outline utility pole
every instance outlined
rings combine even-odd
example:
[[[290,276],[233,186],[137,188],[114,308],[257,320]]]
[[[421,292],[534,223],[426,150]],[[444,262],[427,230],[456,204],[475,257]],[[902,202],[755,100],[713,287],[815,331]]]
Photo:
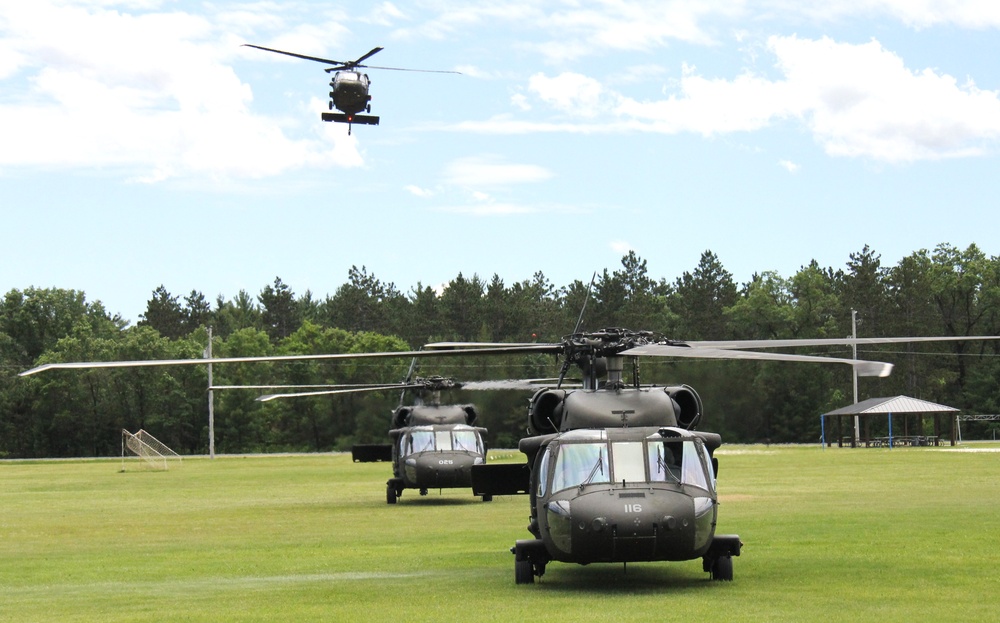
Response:
[[[857,318],[857,310],[851,310],[852,318],[852,347],[853,359],[857,361],[857,332],[856,328]],[[854,415],[854,447],[858,447],[860,443],[860,419],[858,414]],[[858,404],[858,373],[856,367],[853,367],[853,400],[854,404]]]
[[[211,459],[215,458],[214,414],[213,366],[211,362],[212,356],[212,329],[209,325],[207,329],[208,335],[208,343],[205,354],[207,360],[208,402],[208,423],[209,445],[209,454]]]

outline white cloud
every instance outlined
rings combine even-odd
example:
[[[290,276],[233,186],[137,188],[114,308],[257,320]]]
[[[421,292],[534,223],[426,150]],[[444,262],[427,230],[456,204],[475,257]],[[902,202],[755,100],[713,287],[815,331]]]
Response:
[[[543,181],[552,177],[551,171],[543,167],[535,165],[506,163],[494,157],[470,157],[452,161],[446,168],[444,174],[447,183],[454,186],[469,187],[492,187]]]
[[[787,15],[802,14],[814,21],[827,22],[849,18],[870,19],[885,15],[897,20],[910,27],[920,29],[940,25],[951,25],[967,28],[995,28],[1000,26],[1000,5],[992,0],[841,0],[834,2],[819,0],[768,0],[762,8],[772,8],[776,14]]]
[[[790,173],[796,173],[801,169],[800,165],[791,161],[784,159],[779,160],[779,165]]]
[[[0,105],[0,165],[10,167],[50,166],[95,168],[116,167],[126,171],[133,181],[151,183],[175,177],[266,177],[304,166],[359,166],[362,160],[352,139],[326,128],[311,136],[293,138],[285,132],[302,125],[299,119],[274,120],[251,112],[252,92],[228,63],[241,49],[233,35],[217,30],[210,17],[176,12],[131,13],[94,6],[50,3],[40,0],[4,10],[4,51],[0,53],[2,76],[17,88]],[[241,21],[230,12],[227,21]]]
[[[529,80],[528,89],[550,105],[560,111],[583,117],[594,117],[613,109],[617,103],[614,95],[607,92],[598,80],[576,73],[566,72],[551,78],[542,74],[534,74]]]
[[[619,116],[649,124],[649,129],[670,133],[685,131],[707,135],[758,130],[778,119],[793,116],[797,113],[792,93],[787,84],[776,82],[746,72],[733,79],[710,79],[699,75],[694,67],[685,66],[679,85],[679,93],[670,95],[666,100],[640,102],[629,98],[622,98],[618,110]]]
[[[419,197],[423,198],[427,198],[431,197],[435,194],[432,190],[424,188],[414,185],[408,185],[403,188],[413,195]]]
[[[531,110],[531,106],[526,96],[522,93],[516,93],[510,97],[510,101],[512,106],[522,111],[527,111]]]
[[[496,202],[486,202],[460,206],[454,206],[440,207],[435,209],[436,211],[455,214],[461,214],[480,217],[520,215],[536,213],[537,209],[531,206],[512,203]]]
[[[741,18],[747,14],[744,0],[719,0],[709,3],[660,0],[643,0],[628,2],[609,1],[591,3],[566,2],[549,12],[537,17],[533,24],[550,39],[544,42],[526,45],[550,63],[563,63],[587,56],[606,54],[610,51],[630,51],[643,52],[665,46],[674,41],[711,46],[718,39],[713,27],[718,23]]]
[[[953,77],[927,69],[917,72],[908,69],[901,58],[885,49],[876,41],[859,45],[838,43],[827,38],[811,40],[794,37],[772,37],[768,44],[776,55],[797,114],[802,115],[818,140],[831,155],[859,156],[892,162],[908,161],[975,154],[1000,137],[1000,100],[996,91],[984,91],[969,83],[959,85]]]
[[[747,70],[733,78],[712,78],[700,75],[695,67],[685,66],[674,90],[665,99],[641,101],[611,90],[594,78],[568,71],[552,77],[537,73],[530,78],[527,91],[552,110],[575,119],[571,122],[524,122],[512,117],[498,117],[485,122],[458,124],[462,129],[493,133],[564,132],[574,133],[638,131],[668,133],[691,132],[707,135],[757,131],[780,122],[803,123],[830,155],[868,158],[891,163],[977,154],[995,145],[1000,136],[1000,99],[997,92],[980,89],[970,81],[960,85],[953,77],[931,69],[911,71],[899,56],[885,49],[877,41],[861,44],[839,43],[825,37],[816,40],[793,37],[770,37],[768,47],[781,74],[776,80]]]
[[[392,31],[395,38],[440,40],[487,26],[515,28],[524,33],[517,46],[541,58],[544,62],[556,64],[619,50],[644,52],[677,41],[705,45],[714,43],[717,38],[711,27],[705,27],[715,21],[740,19],[747,14],[744,0],[719,0],[709,3],[695,3],[678,0],[633,0],[626,2],[611,0],[584,3],[573,0],[547,4],[517,0],[477,3],[455,0],[440,0],[434,4],[434,14],[420,23]],[[538,40],[539,32],[544,40]]]
[[[364,21],[386,27],[390,26],[397,21],[408,19],[405,13],[394,4],[390,2],[383,2],[370,10],[368,15],[362,18]]]
[[[666,72],[666,68],[661,65],[653,64],[646,64],[642,65],[635,65],[626,67],[619,73],[609,77],[609,81],[621,84],[644,82],[655,80],[659,80]]]

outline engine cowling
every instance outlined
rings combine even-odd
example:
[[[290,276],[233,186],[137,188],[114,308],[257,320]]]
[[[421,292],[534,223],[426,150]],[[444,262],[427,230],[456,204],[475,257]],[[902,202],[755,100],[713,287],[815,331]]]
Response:
[[[411,426],[443,424],[463,424],[474,425],[478,418],[478,413],[475,405],[416,405],[414,406],[401,406],[394,410],[392,420],[392,426],[397,429]]]
[[[702,400],[696,391],[691,387],[687,385],[665,387],[666,393],[670,396],[673,402],[678,426],[690,430],[694,430],[701,418],[703,410]]]
[[[543,389],[536,392],[530,400],[528,410],[528,424],[529,432],[533,435],[540,435],[559,432],[563,414],[563,405],[567,392],[561,389]]]

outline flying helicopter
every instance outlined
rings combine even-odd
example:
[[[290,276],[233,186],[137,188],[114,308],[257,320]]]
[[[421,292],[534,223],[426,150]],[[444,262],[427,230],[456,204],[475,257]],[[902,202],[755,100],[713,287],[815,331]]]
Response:
[[[532,512],[528,530],[534,538],[515,541],[515,583],[526,584],[543,575],[549,561],[589,563],[702,560],[702,567],[714,580],[732,580],[732,557],[740,555],[742,544],[738,535],[715,534],[718,517],[717,477],[719,465],[713,451],[721,445],[720,435],[695,430],[702,413],[702,398],[690,386],[643,386],[639,381],[638,357],[663,357],[847,364],[860,376],[888,377],[893,366],[884,362],[766,351],[754,349],[1000,339],[996,336],[963,336],[712,341],[673,341],[653,332],[612,328],[590,333],[575,332],[556,343],[494,343],[438,342],[415,351],[131,361],[47,363],[19,374],[23,377],[48,370],[279,361],[518,354],[546,353],[562,357],[563,366],[556,384],[536,391],[527,405],[530,437],[520,440],[518,449],[528,457],[524,465],[485,464],[473,467],[472,488],[475,495],[528,493]],[[573,364],[583,373],[581,390],[564,388],[565,374]],[[631,380],[624,378],[626,360],[631,366]]]
[[[349,136],[352,124],[378,125],[380,117],[359,113],[371,111],[369,88],[371,83],[368,75],[358,70],[364,68],[400,71],[410,71],[426,73],[461,73],[456,71],[413,69],[365,65],[361,63],[385,48],[377,46],[365,54],[352,61],[340,61],[311,56],[250,44],[242,44],[245,46],[298,58],[333,65],[323,70],[328,73],[335,72],[329,84],[331,90],[329,94],[329,111],[337,110],[341,112],[321,112],[321,120],[329,122],[347,123]]]

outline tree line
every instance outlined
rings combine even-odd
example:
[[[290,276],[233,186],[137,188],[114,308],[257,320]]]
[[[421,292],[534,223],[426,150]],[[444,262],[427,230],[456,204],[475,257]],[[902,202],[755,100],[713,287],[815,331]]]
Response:
[[[943,243],[932,251],[920,250],[887,267],[869,246],[850,255],[844,269],[822,268],[813,260],[788,279],[770,270],[738,285],[713,252],[704,251],[697,266],[672,280],[649,276],[646,261],[629,251],[618,268],[558,288],[541,273],[508,285],[499,277],[457,276],[439,289],[420,283],[403,292],[360,267],[350,268],[347,282],[321,300],[308,291],[298,295],[278,277],[254,296],[246,291],[210,302],[197,290],[182,297],[156,287],[139,321],[133,326],[77,290],[31,288],[9,290],[0,303],[0,457],[114,456],[120,452],[120,431],[143,428],[180,453],[206,454],[208,445],[207,365],[53,371],[22,378],[16,373],[46,362],[202,358],[211,336],[213,357],[225,357],[413,350],[431,341],[554,342],[573,331],[581,317],[583,330],[617,327],[652,330],[674,339],[700,340],[849,337],[854,315],[859,337],[1000,335],[1000,258],[987,256],[974,244],[963,250]],[[402,381],[411,363],[403,358],[213,365],[214,401],[216,448],[221,453],[344,450],[355,442],[384,442],[391,408],[410,398],[387,392],[301,398],[261,403],[254,398],[270,390],[241,388],[247,385],[313,385]],[[725,361],[643,359],[640,367],[643,383],[686,383],[696,388],[706,404],[702,428],[719,432],[730,442],[815,442],[820,436],[819,415],[853,402],[852,376],[847,366]],[[884,379],[860,378],[859,398],[906,395],[953,406],[969,413],[1000,413],[1000,344],[980,340],[859,348],[858,357],[895,363],[894,375]],[[441,358],[421,363],[420,375],[440,374],[462,380],[554,377],[559,363],[549,355]],[[514,447],[524,430],[527,391],[466,392],[457,391],[442,400],[477,404],[492,447]],[[851,357],[849,347],[801,350],[806,353]],[[966,435],[987,434],[988,423],[962,430]]]

